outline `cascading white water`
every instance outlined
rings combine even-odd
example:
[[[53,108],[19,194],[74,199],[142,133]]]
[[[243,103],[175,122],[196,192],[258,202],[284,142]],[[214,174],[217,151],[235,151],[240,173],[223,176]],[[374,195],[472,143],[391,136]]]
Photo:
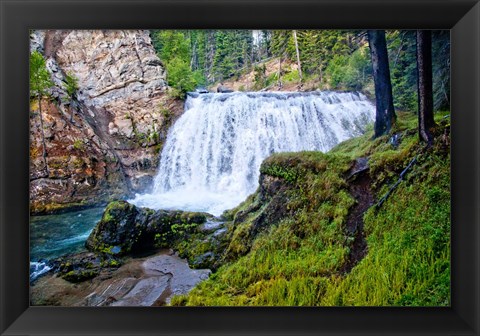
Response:
[[[260,163],[272,153],[311,150],[327,151],[340,142],[363,133],[367,124],[373,122],[375,108],[363,94],[316,91],[307,93],[276,92],[272,93],[226,93],[204,94],[187,98],[184,113],[172,127],[161,155],[159,171],[151,194],[138,195],[131,202],[137,205],[158,209],[177,209],[195,211],[204,211],[217,215],[221,214],[224,210],[235,207],[257,189]]]

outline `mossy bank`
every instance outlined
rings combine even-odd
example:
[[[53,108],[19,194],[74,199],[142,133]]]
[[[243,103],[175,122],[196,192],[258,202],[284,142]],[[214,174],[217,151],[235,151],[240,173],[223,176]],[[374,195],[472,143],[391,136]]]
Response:
[[[229,221],[225,249],[221,259],[222,266],[207,281],[203,282],[187,295],[174,297],[171,304],[203,306],[234,305],[376,306],[448,306],[450,302],[450,149],[449,118],[443,113],[438,113],[434,145],[428,148],[418,141],[415,114],[399,114],[397,124],[390,135],[373,140],[371,131],[361,137],[344,142],[328,153],[308,152],[275,154],[262,163],[259,189],[238,207],[223,214]]]

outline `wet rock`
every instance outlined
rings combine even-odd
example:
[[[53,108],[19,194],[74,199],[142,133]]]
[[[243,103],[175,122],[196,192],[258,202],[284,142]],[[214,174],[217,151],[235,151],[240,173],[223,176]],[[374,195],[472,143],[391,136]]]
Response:
[[[217,93],[229,93],[233,92],[233,90],[223,85],[219,85],[217,88]]]
[[[361,173],[365,172],[365,171],[369,170],[370,166],[369,165],[369,161],[368,157],[362,157],[355,159],[350,169],[347,173],[347,180],[349,180]]]
[[[114,306],[152,306],[160,297],[163,293],[167,290],[171,276],[167,275],[165,276],[160,276],[150,277],[145,279],[141,279],[128,293],[119,300],[114,301],[109,305]]]
[[[83,301],[77,305],[82,306],[104,306],[113,305],[121,298],[131,291],[134,286],[138,283],[138,279],[131,277],[119,277],[112,280],[107,280],[102,282],[98,284],[94,291],[87,295]]]
[[[199,88],[196,88],[195,92],[202,94],[209,93],[209,92],[206,88],[202,87],[197,87]]]
[[[212,220],[207,220],[205,223],[200,226],[199,227],[200,230],[203,231],[210,233],[211,233],[219,229],[224,226],[225,222],[224,221]]]
[[[139,208],[125,201],[114,201],[108,205],[103,215],[101,220],[94,229],[87,240],[86,246],[89,250],[98,252],[105,251],[110,252],[113,247],[119,249],[118,255],[128,254],[133,252],[152,249],[158,247],[172,246],[176,240],[184,238],[190,233],[195,232],[197,226],[204,223],[211,215],[204,213],[160,210],[156,211],[145,208]]]
[[[196,269],[192,270],[185,261],[176,256],[160,255],[146,260],[143,264],[146,274],[154,275],[159,274],[164,276],[167,275],[171,276],[169,287],[171,294],[164,300],[168,303],[170,298],[174,295],[185,295],[195,287],[200,282],[207,279],[211,273],[211,271],[207,269]]]
[[[52,264],[54,272],[64,279],[70,282],[77,283],[85,281],[94,278],[107,269],[116,269],[121,265],[122,261],[114,258],[113,254],[100,254],[88,252],[84,253],[81,253],[70,255],[54,260]]]
[[[389,142],[394,149],[397,149],[401,140],[401,137],[399,133],[395,133],[389,140]]]
[[[44,276],[31,285],[31,305],[84,306],[154,306],[163,305],[169,302],[173,295],[182,295],[186,294],[202,281],[207,279],[212,272],[207,269],[191,269],[185,260],[166,251],[162,251],[156,255],[144,258],[127,260],[121,267],[108,271],[104,269],[97,275],[89,279],[89,281],[75,282],[66,281],[57,274]],[[73,278],[69,280],[77,280]]]
[[[199,256],[192,262],[192,266],[195,268],[211,268],[214,263],[216,262],[217,258],[217,257],[214,253],[209,251]]]

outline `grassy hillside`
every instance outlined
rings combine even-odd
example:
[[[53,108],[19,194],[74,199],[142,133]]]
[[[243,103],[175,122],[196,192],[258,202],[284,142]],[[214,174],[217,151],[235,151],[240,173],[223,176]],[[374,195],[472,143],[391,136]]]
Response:
[[[284,153],[272,155],[262,164],[259,190],[237,208],[225,214],[230,219],[227,245],[222,266],[206,281],[202,283],[187,296],[174,297],[171,305],[230,305],[385,306],[447,306],[450,302],[450,162],[449,119],[437,114],[436,140],[433,147],[427,149],[418,142],[416,115],[402,113],[393,132],[399,136],[398,146],[394,147],[387,136],[372,140],[372,130],[361,137],[344,142],[325,155],[319,152]],[[380,207],[374,206],[388,191],[415,156],[417,160],[405,174],[403,179]]]

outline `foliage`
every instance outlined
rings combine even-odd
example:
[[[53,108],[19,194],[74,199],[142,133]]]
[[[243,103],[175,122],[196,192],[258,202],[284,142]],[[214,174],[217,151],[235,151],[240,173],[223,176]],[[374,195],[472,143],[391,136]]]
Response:
[[[419,160],[388,201],[378,211],[370,207],[365,216],[365,228],[369,250],[365,259],[344,278],[339,278],[329,284],[325,297],[321,300],[321,305],[390,305],[413,306],[448,306],[450,301],[450,152],[441,139],[437,139],[435,146],[431,151],[419,156]],[[394,169],[391,163],[409,161],[418,151],[418,141],[415,134],[409,138],[404,139],[398,151],[392,151],[383,157],[385,168],[380,164],[376,166],[377,183],[389,179],[378,174],[383,169]],[[379,195],[383,195],[386,185],[380,189]]]
[[[29,80],[30,88],[30,97],[40,97],[46,94],[48,89],[54,85],[51,79],[50,74],[47,69],[45,60],[39,52],[35,51],[30,54],[30,82]]]
[[[264,161],[261,168],[262,174],[287,181],[285,206],[291,214],[273,222],[256,236],[250,246],[244,247],[249,230],[260,214],[267,214],[268,205],[261,205],[258,191],[237,208],[226,213],[226,217],[234,220],[228,225],[230,233],[230,247],[233,243],[241,253],[186,295],[173,298],[171,305],[245,305],[364,306],[448,306],[450,301],[450,158],[448,143],[437,136],[435,145],[426,152],[422,152],[416,132],[415,115],[401,112],[395,129],[401,140],[397,149],[392,149],[387,135],[371,141],[372,131],[362,137],[346,141],[327,154],[316,152],[286,153],[275,154]],[[368,254],[348,273],[341,272],[349,254],[352,238],[344,228],[350,207],[355,203],[348,190],[347,173],[356,157],[370,157],[372,183],[376,184],[376,198],[380,198],[410,159],[420,153],[419,161],[380,209],[370,208],[364,215],[364,229],[368,245]],[[439,123],[441,127],[448,127],[447,123]]]
[[[358,91],[363,90],[366,85],[372,80],[372,70],[371,61],[368,49],[366,46],[362,46],[350,55],[338,55],[334,56],[327,67],[325,72],[329,79],[331,87],[334,89],[342,89]]]
[[[387,44],[389,55],[392,89],[395,108],[404,111],[417,111],[417,76],[416,53],[416,35],[415,31],[388,31],[386,35],[387,39]]]
[[[153,31],[152,36],[153,44],[160,58],[164,64],[167,72],[167,83],[175,89],[171,96],[184,98],[186,92],[193,91],[196,87],[204,82],[202,75],[197,71],[193,71],[191,64],[191,52],[190,39],[185,31],[165,30]]]
[[[190,69],[188,64],[183,60],[177,57],[175,57],[166,64],[167,76],[168,84],[175,88],[183,93],[194,90],[197,84],[193,74]]]
[[[274,57],[282,60],[282,68],[289,62],[296,63],[296,56],[292,30],[181,30],[152,31],[152,41],[161,59],[166,64],[169,84],[176,88],[176,96],[183,96],[186,90],[199,85],[210,85],[229,79],[234,79],[244,73],[253,72],[253,86],[256,91],[272,85],[275,81],[298,81],[298,73],[283,70],[280,74],[276,71],[268,76],[263,69],[267,61]],[[298,45],[303,77],[317,88],[322,89],[329,88],[334,89],[357,90],[373,94],[372,89],[373,83],[370,56],[364,31],[356,30],[297,30]],[[395,109],[417,111],[417,89],[415,31],[387,31],[387,42]],[[432,48],[434,81],[434,103],[436,109],[449,109],[450,71],[450,43],[448,31],[434,31]]]
[[[70,97],[73,99],[75,96],[79,88],[78,85],[78,78],[73,75],[74,74],[66,74],[64,78],[64,88],[69,96]]]
[[[84,142],[82,140],[78,139],[74,141],[73,146],[74,149],[81,150],[84,148]]]
[[[213,63],[214,73],[214,77],[220,81],[231,77],[248,65],[252,62],[250,58],[253,38],[250,31],[240,30],[220,30],[215,32],[215,51]]]
[[[432,37],[433,83],[434,105],[434,109],[437,111],[444,109],[450,109],[450,32],[447,30],[436,30],[432,32]]]
[[[357,31],[329,30],[299,30],[297,32],[301,63],[303,72],[309,77],[318,80],[322,89],[325,85],[329,75],[325,76],[325,71],[335,56],[342,58],[346,57],[364,43],[360,38],[356,43],[352,43],[356,39]],[[289,58],[292,59],[292,53]]]
[[[387,44],[390,57],[390,66],[394,103],[396,108],[405,111],[417,111],[417,75],[416,52],[416,32],[407,30],[403,31],[396,30],[387,32]],[[432,52],[434,107],[436,111],[450,108],[450,40],[449,31],[440,30],[432,32]]]
[[[256,88],[258,90],[266,86],[267,79],[266,76],[266,67],[264,63],[262,66],[255,66],[254,69],[254,82],[255,80],[254,88]]]

